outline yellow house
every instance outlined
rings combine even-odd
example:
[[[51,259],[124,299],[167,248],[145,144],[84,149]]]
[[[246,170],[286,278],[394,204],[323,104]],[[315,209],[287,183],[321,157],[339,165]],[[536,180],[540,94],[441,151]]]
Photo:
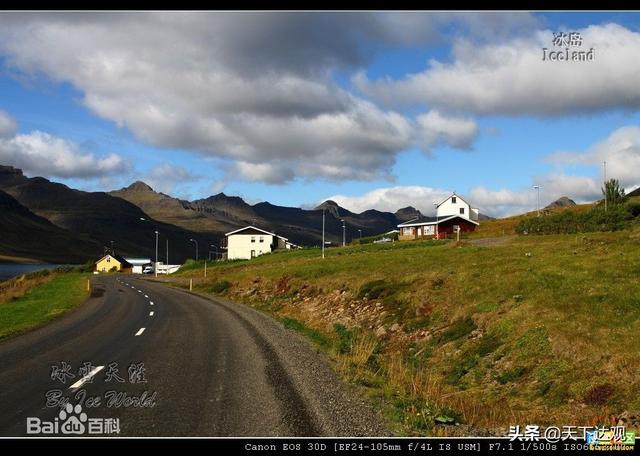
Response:
[[[131,273],[132,269],[132,265],[123,258],[115,255],[108,254],[96,262],[96,272],[108,272],[115,271],[120,272]]]

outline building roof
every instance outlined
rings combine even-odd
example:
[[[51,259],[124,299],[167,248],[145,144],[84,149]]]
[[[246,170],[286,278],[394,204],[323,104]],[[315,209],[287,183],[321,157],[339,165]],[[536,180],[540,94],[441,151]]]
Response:
[[[125,258],[126,261],[132,265],[138,265],[138,266],[152,263],[152,260],[147,258]]]
[[[473,208],[469,202],[466,199],[459,195],[454,192],[446,198],[437,205],[436,207],[438,207],[448,200],[449,199],[454,196],[465,202],[470,208]]]
[[[460,215],[454,215],[439,217],[431,217],[421,216],[398,225],[399,228],[402,227],[418,226],[429,225],[434,225],[439,224],[454,218],[459,218],[479,226],[479,223]]]
[[[265,234],[274,236],[286,241],[288,240],[288,239],[284,237],[268,231],[258,228],[254,226],[248,226],[226,233],[225,236],[229,236],[235,234],[237,234],[243,231],[250,229],[252,229]]]
[[[133,266],[126,259],[118,255],[108,254],[106,254],[95,263],[97,263],[109,256],[113,258],[119,262],[123,266]]]

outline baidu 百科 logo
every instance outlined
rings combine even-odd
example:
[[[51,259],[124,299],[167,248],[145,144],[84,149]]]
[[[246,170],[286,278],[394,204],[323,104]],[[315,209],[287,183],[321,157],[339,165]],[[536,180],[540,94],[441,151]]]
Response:
[[[80,404],[74,405],[68,403],[60,411],[57,417],[52,421],[44,421],[37,417],[27,417],[27,434],[43,434],[47,435],[56,434],[70,435],[99,434],[120,434],[120,425],[119,418],[90,418],[83,412]]]

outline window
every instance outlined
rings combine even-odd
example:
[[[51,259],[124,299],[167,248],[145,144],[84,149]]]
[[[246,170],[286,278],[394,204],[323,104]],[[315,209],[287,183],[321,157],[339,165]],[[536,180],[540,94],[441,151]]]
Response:
[[[255,258],[256,256],[256,252],[255,250],[251,250],[251,258]]]
[[[460,207],[460,214],[464,214],[465,212],[465,210],[463,206],[461,209]]]
[[[110,262],[110,257],[107,257],[106,261],[109,262]]]
[[[451,200],[454,205],[457,201],[456,195],[455,197],[454,195],[451,199]]]
[[[260,236],[259,241],[261,243],[265,242],[264,241],[264,237],[262,236]]]
[[[251,243],[255,243],[255,236],[252,236],[251,239]]]

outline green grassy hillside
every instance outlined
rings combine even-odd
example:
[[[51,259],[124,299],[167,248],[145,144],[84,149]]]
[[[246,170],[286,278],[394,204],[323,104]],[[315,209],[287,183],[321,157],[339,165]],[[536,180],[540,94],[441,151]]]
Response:
[[[196,290],[223,295],[271,313],[291,327],[309,335],[328,351],[340,372],[349,380],[361,386],[382,406],[398,431],[406,434],[469,433],[484,430],[498,431],[512,424],[577,425],[615,420],[624,413],[640,415],[640,274],[640,226],[629,230],[607,233],[515,237],[504,243],[484,246],[427,241],[328,249],[325,261],[317,249],[272,254],[244,262],[208,264],[207,279],[195,264],[173,279],[184,286],[193,277]],[[458,422],[461,426],[440,426]]]

